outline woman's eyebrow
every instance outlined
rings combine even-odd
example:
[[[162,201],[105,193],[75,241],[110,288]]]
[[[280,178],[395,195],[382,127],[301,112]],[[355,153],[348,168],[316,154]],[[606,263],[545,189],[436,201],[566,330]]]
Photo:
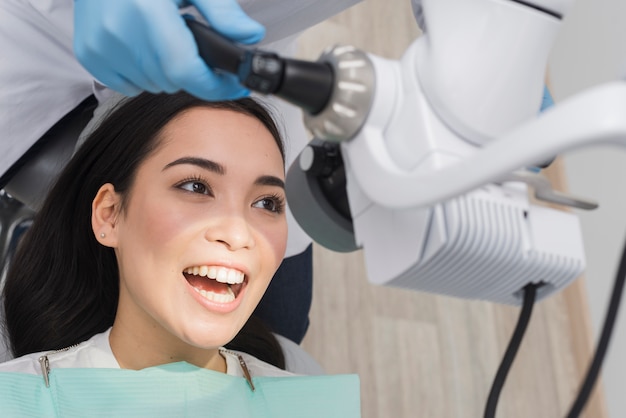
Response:
[[[183,157],[167,164],[162,171],[163,171],[173,166],[187,164],[194,165],[212,172],[223,175],[227,172],[223,165],[207,159],[195,157]],[[255,181],[255,185],[270,186],[275,186],[284,189],[285,185],[284,181],[278,177],[270,175],[261,175]]]
[[[224,167],[220,164],[213,161],[202,158],[194,157],[183,157],[169,163],[164,167],[162,171],[163,171],[173,166],[179,165],[186,164],[194,165],[213,172],[222,175],[224,175],[226,171]]]
[[[255,182],[256,185],[269,186],[274,186],[279,187],[283,189],[285,188],[285,184],[283,180],[277,177],[269,175],[265,175],[257,178]]]

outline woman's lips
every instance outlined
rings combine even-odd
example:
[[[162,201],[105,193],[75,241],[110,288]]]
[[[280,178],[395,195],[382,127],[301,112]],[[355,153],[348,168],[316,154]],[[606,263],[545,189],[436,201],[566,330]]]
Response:
[[[244,273],[239,270],[221,266],[195,266],[186,268],[183,274],[189,285],[194,291],[195,297],[199,297],[202,304],[211,310],[216,310],[224,312],[234,310],[239,304],[239,297],[245,287],[246,277]]]

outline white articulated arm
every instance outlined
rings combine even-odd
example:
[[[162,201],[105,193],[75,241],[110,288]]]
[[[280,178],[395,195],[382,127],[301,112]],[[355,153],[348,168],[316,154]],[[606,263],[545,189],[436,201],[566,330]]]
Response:
[[[360,136],[344,146],[344,158],[348,159],[355,180],[370,199],[378,204],[394,208],[423,207],[460,195],[488,183],[507,178],[508,174],[520,168],[573,149],[597,145],[626,145],[626,82],[614,82],[587,91],[573,97],[484,146],[476,149],[469,155],[448,155],[437,160],[441,162],[438,166],[434,163],[410,170],[403,170],[393,163],[383,143],[387,138],[372,134],[365,128]],[[434,151],[429,158],[434,159]]]
[[[570,149],[602,143],[626,144],[626,84],[616,82],[574,97],[539,116],[549,51],[571,1],[453,0],[425,0],[417,5],[427,29],[407,50],[400,61],[388,60],[347,47],[332,48],[319,59],[335,68],[335,89],[328,104],[321,112],[305,117],[306,123],[318,139],[289,172],[288,185],[292,208],[314,239],[340,252],[362,247],[370,282],[461,297],[482,299],[511,304],[521,304],[521,290],[528,283],[543,283],[537,294],[541,298],[564,287],[584,270],[585,260],[578,218],[573,214],[538,206],[528,199],[529,184],[539,199],[591,210],[595,203],[551,190],[545,178],[527,169]],[[296,202],[303,193],[289,179],[299,178],[310,192],[309,198]],[[336,184],[345,188],[347,204],[337,204]]]

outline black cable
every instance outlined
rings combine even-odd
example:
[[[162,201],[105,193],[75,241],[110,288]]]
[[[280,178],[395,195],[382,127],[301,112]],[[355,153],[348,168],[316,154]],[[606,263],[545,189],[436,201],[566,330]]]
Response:
[[[535,301],[537,288],[543,284],[536,284],[530,283],[523,288],[524,294],[523,306],[515,329],[504,356],[494,379],[486,405],[484,415],[485,418],[491,418],[495,416],[499,396],[504,385],[507,376],[518,350],[530,320]]]
[[[577,418],[582,411],[591,393],[599,374],[602,363],[606,354],[620,305],[626,276],[626,245],[625,243],[615,281],[601,334],[595,354],[584,381],[580,388],[579,393],[570,410],[567,416],[569,418]]]

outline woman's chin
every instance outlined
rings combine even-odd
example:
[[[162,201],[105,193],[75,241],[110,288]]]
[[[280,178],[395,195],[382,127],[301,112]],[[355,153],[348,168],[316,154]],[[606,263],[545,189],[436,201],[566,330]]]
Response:
[[[187,344],[198,349],[208,350],[217,349],[224,346],[234,339],[241,328],[235,329],[231,326],[224,328],[218,328],[213,323],[211,327],[201,327],[198,329],[190,330],[186,330],[184,334],[180,339]]]

